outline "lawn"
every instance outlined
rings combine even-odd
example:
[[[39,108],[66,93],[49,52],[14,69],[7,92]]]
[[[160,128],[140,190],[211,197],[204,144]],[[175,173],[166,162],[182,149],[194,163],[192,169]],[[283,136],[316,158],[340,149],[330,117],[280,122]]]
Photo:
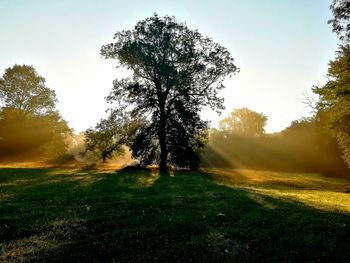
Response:
[[[35,169],[1,168],[0,173],[0,261],[9,262],[178,262],[350,262],[350,193],[350,184],[347,180],[322,177],[316,174],[298,174],[240,170],[208,170],[200,172],[189,172],[183,171],[160,175],[154,170],[136,171],[130,170],[118,171],[59,169],[47,168]]]

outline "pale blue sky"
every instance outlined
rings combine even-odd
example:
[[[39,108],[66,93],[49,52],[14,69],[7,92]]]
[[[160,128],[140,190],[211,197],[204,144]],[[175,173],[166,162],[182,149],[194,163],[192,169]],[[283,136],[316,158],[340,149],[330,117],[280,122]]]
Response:
[[[58,108],[63,116],[77,132],[92,126],[102,117],[107,106],[104,99],[111,89],[113,79],[121,77],[127,73],[115,69],[116,62],[102,59],[99,54],[101,45],[111,42],[114,33],[119,30],[130,29],[140,20],[156,12],[160,15],[172,15],[187,23],[188,27],[199,30],[203,35],[209,36],[229,49],[242,71],[226,82],[227,89],[221,93],[225,98],[226,110],[223,114],[235,108],[244,106],[256,111],[265,113],[269,117],[267,132],[279,131],[289,125],[291,121],[306,115],[310,112],[301,102],[304,92],[310,92],[312,86],[324,82],[328,61],[333,58],[338,42],[326,20],[332,17],[329,8],[330,0],[212,0],[142,1],[130,0],[126,1],[50,0],[43,1],[33,0],[0,0],[0,75],[6,68],[16,64],[32,64],[47,81],[48,86],[56,91],[59,101]],[[220,117],[209,111],[204,111],[203,117],[213,121],[213,126]]]

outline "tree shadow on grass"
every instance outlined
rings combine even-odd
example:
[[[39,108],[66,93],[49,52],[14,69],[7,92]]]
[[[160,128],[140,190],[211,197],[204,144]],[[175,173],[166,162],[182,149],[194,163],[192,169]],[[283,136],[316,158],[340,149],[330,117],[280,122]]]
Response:
[[[122,171],[115,173],[100,173],[96,171],[80,171],[70,174],[60,174],[59,170],[52,181],[52,170],[29,169],[18,171],[0,171],[0,176],[5,175],[8,186],[2,187],[1,196],[12,191],[20,192],[1,202],[0,210],[2,227],[0,232],[3,261],[80,262],[201,262],[313,262],[317,261],[340,262],[347,262],[350,257],[350,216],[321,211],[292,202],[283,201],[248,191],[215,184],[212,177],[208,174],[192,172],[178,172],[173,176],[155,174],[151,171]],[[11,187],[11,183],[20,178],[33,181],[24,189],[20,182]],[[73,180],[77,174],[87,172],[79,177],[85,177],[92,181],[88,184],[82,183],[82,179]]]

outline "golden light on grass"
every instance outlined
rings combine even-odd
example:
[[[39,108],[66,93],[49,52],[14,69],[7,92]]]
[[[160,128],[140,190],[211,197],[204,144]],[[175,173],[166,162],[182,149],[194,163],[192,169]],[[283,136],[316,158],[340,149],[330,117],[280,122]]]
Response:
[[[160,173],[158,169],[151,169],[149,174],[148,172],[139,176],[137,182],[138,180],[138,186],[147,187],[149,187],[153,185],[160,177]]]
[[[295,201],[314,208],[333,212],[350,213],[350,185],[350,181],[345,179],[325,177],[318,174],[298,173],[288,173],[238,169],[207,169],[204,171],[211,173],[218,184],[222,184],[230,187],[247,189],[252,193],[251,198],[264,206],[269,205],[262,199],[253,193],[269,196],[280,199]]]

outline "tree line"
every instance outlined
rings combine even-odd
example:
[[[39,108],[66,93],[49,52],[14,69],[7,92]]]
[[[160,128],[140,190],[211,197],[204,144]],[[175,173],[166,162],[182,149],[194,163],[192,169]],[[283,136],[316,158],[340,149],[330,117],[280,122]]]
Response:
[[[315,172],[333,176],[348,176],[349,170],[342,158],[342,153],[335,138],[326,130],[325,125],[315,116],[301,119],[293,121],[290,126],[279,132],[271,134],[266,134],[264,129],[267,120],[267,116],[261,113],[255,112],[246,108],[236,109],[220,121],[218,128],[210,130],[209,137],[209,141],[205,149],[201,154],[202,166],[212,168],[237,168],[267,170],[298,172]]]
[[[105,160],[122,153],[125,145],[130,149],[134,158],[142,166],[157,164],[160,170],[165,170],[169,167],[196,169],[202,163],[214,157],[213,150],[220,151],[227,150],[224,159],[250,159],[252,164],[265,163],[269,160],[285,158],[291,166],[304,167],[320,166],[330,161],[329,167],[343,167],[343,162],[339,162],[341,156],[347,165],[350,165],[350,125],[349,80],[348,67],[349,63],[350,7],[347,1],[333,0],[331,7],[334,17],[329,22],[342,41],[335,59],[330,62],[328,74],[329,80],[324,86],[315,86],[312,91],[320,97],[315,107],[316,111],[312,118],[295,121],[289,128],[277,134],[267,136],[263,130],[268,117],[245,108],[237,109],[221,121],[218,129],[210,129],[209,123],[201,119],[200,112],[205,106],[217,111],[223,110],[223,99],[218,95],[220,90],[224,88],[223,80],[239,72],[229,51],[209,37],[205,37],[174,17],[160,17],[156,14],[137,23],[132,30],[125,30],[115,33],[113,42],[102,46],[101,55],[108,59],[116,59],[117,66],[126,68],[132,72],[132,77],[114,80],[112,90],[106,99],[110,104],[107,117],[85,132],[85,145],[81,155]],[[45,79],[37,74],[32,66],[16,65],[6,70],[0,82],[1,117],[0,122],[0,155],[5,156],[18,153],[33,152],[44,155],[51,151],[58,155],[66,148],[72,132],[55,108],[57,100],[54,92],[45,86]],[[295,146],[305,141],[304,147]],[[270,149],[263,150],[265,143]],[[259,152],[261,161],[257,156]]]

